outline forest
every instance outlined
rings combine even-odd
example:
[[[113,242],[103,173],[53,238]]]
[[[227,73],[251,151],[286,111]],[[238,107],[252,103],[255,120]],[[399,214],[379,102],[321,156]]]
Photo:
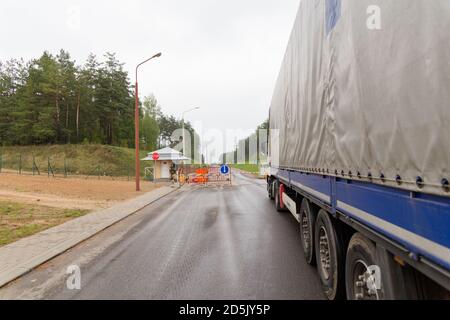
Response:
[[[21,59],[11,59],[7,61],[0,61],[0,146],[58,144],[100,144],[134,148],[134,87],[131,83],[129,75],[113,53],[107,53],[100,59],[91,53],[83,65],[78,65],[67,51],[61,50],[56,56],[46,51],[39,58],[28,61]],[[149,151],[166,146],[173,146],[180,141],[173,141],[172,134],[174,130],[181,128],[181,120],[163,113],[155,97],[151,95],[141,100],[140,116],[141,120],[141,148]],[[186,123],[186,129],[196,135],[190,123]]]

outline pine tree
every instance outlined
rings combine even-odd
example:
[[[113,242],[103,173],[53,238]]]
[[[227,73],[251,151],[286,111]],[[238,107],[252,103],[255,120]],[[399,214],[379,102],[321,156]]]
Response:
[[[114,54],[110,53],[105,54],[103,62],[97,60],[96,55],[90,54],[84,66],[78,66],[67,51],[62,50],[55,56],[45,51],[39,58],[26,62],[14,59],[0,63],[0,145],[57,144],[91,142],[134,148],[134,92],[128,74]],[[181,128],[181,122],[174,117],[164,115],[155,97],[151,95],[145,99],[140,111],[142,130],[141,138],[144,146],[148,150],[157,148],[162,145],[175,145],[181,141],[173,141],[172,135],[174,131]],[[194,136],[195,132],[189,122],[186,127]]]
[[[145,150],[150,151],[158,149],[158,139],[160,132],[159,125],[158,127],[157,117],[161,115],[161,109],[157,102],[156,98],[152,95],[144,98],[143,109],[145,110],[143,111],[144,115],[141,126],[141,138],[145,147]]]

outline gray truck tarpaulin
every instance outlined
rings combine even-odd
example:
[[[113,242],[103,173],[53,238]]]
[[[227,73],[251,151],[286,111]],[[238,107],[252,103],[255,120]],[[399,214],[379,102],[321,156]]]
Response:
[[[275,167],[323,173],[349,177],[350,172],[355,180],[359,172],[361,179],[373,182],[414,191],[450,196],[445,187],[445,179],[449,179],[450,147],[450,0],[302,0],[300,8],[276,86],[270,110],[270,127],[279,137],[279,146],[272,145],[272,154],[279,154]]]

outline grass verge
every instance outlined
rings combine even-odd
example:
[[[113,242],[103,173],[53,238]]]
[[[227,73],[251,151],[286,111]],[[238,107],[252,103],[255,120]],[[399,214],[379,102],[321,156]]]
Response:
[[[88,210],[81,210],[53,208],[44,206],[24,204],[6,201],[0,201],[0,247],[37,233],[55,226],[59,225],[72,219],[80,217],[88,213]]]
[[[259,166],[256,164],[234,164],[236,165],[232,165],[232,167],[243,171],[255,174],[258,174],[259,172]]]
[[[88,145],[81,144],[79,145],[51,145],[29,146],[10,146],[0,147],[0,168],[12,170],[19,172],[20,170],[28,172],[33,172],[33,167],[36,174],[48,175],[49,164],[55,174],[61,175],[66,173],[72,175],[78,175],[125,176],[134,175],[135,151],[134,149],[92,144]],[[142,150],[139,155],[144,158],[148,153]],[[142,163],[141,168],[142,174],[144,171],[144,167],[149,164]]]

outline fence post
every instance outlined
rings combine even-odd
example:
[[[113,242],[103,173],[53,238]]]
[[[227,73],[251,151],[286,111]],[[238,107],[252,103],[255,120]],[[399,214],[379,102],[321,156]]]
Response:
[[[35,173],[36,168],[34,167],[36,167],[35,164],[35,157],[33,154],[33,158],[32,171],[34,177]]]
[[[21,175],[22,171],[22,156],[20,153],[19,158],[19,175]]]
[[[65,157],[64,162],[64,177],[67,178],[68,174],[67,169],[68,171],[67,166],[67,160]]]
[[[48,177],[50,177],[50,173],[51,171],[53,178],[54,176],[54,171],[51,165],[50,161],[50,157],[48,157],[48,171],[47,169],[48,173]]]

